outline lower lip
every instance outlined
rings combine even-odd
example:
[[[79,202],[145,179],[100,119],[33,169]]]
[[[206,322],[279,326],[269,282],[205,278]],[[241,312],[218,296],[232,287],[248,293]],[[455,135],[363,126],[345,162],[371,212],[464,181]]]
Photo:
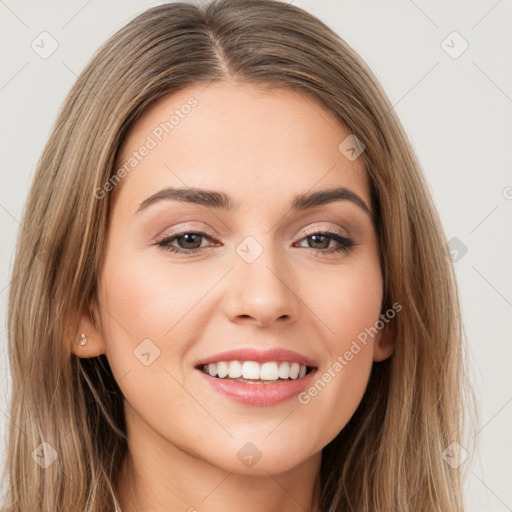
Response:
[[[295,380],[284,380],[278,383],[272,384],[248,384],[229,379],[223,379],[212,377],[201,370],[195,369],[200,373],[202,378],[216,391],[239,403],[256,406],[270,406],[279,404],[297,395],[306,389],[310,384],[316,372],[315,369],[303,377]]]

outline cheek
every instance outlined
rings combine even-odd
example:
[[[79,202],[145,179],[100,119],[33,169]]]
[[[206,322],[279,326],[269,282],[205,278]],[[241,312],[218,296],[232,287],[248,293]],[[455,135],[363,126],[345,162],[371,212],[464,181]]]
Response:
[[[173,354],[180,350],[179,340],[186,340],[183,331],[185,322],[179,322],[192,307],[194,296],[190,292],[187,300],[187,289],[175,276],[163,275],[148,263],[148,259],[131,257],[133,250],[117,251],[112,246],[104,263],[100,284],[100,305],[106,354],[113,372],[122,389],[128,380],[123,377],[130,372],[130,381],[135,379],[150,388],[155,381],[153,375],[157,372],[164,372]],[[168,341],[173,338],[172,354],[170,353]]]
[[[104,264],[100,285],[100,293],[103,333],[107,349],[106,354],[110,367],[127,403],[148,423],[159,428],[162,432],[171,431],[173,426],[171,410],[187,410],[196,418],[205,413],[190,397],[179,382],[183,377],[176,372],[176,360],[187,347],[187,315],[204,292],[204,285],[193,288],[188,274],[188,285],[183,273],[166,271],[165,275],[159,268],[148,264],[145,258],[129,258],[129,251],[111,251]],[[190,424],[187,428],[194,431],[194,424]],[[197,424],[198,436],[201,430]]]
[[[126,399],[137,410],[159,411],[168,410],[171,403],[174,408],[182,407],[186,410],[194,408],[196,404],[178,383],[184,381],[179,362],[194,340],[199,337],[207,320],[199,314],[205,294],[218,280],[218,274],[207,269],[202,273],[187,268],[182,264],[173,265],[162,256],[156,259],[138,254],[131,248],[122,246],[119,240],[109,246],[100,281],[100,297],[103,332],[106,345],[106,355],[113,373]],[[200,415],[202,410],[198,407],[193,413]]]
[[[361,309],[355,310],[356,304],[351,303],[345,310],[340,309],[338,319],[330,319],[335,328],[336,336],[330,336],[326,348],[330,356],[318,370],[310,386],[298,396],[298,401],[304,409],[304,417],[315,418],[315,422],[322,426],[318,446],[319,450],[331,441],[345,426],[353,415],[361,401],[367,386],[373,362],[373,339],[366,330],[374,324],[378,318],[378,307],[376,315],[371,315],[371,310],[364,310],[364,304],[360,303]]]
[[[320,318],[324,321],[326,335],[325,340],[329,353],[333,356],[343,352],[349,348],[350,343],[360,335],[364,336],[367,329],[375,324],[380,314],[383,288],[380,267],[374,258],[366,258],[356,265],[339,268],[332,274],[323,279],[321,287],[311,287],[312,296],[311,301]]]
[[[361,400],[367,385],[373,362],[373,345],[376,334],[375,325],[379,318],[382,298],[382,279],[379,266],[373,260],[364,262],[361,266],[337,270],[337,276],[323,281],[323,292],[317,287],[315,294],[311,296],[311,303],[316,305],[315,311],[322,320],[325,348],[329,356],[317,373],[317,377],[313,383],[299,399],[309,415],[323,421],[326,428],[322,442],[326,443],[336,435],[351,418]]]
[[[315,418],[315,424],[319,426],[316,449],[320,450],[336,437],[350,420],[360,403],[366,389],[372,365],[372,353],[371,346],[365,346],[359,343],[359,347],[352,346],[352,350],[342,352],[317,374],[316,378],[306,390],[298,396],[298,400],[303,408],[303,418]],[[349,347],[350,343],[342,345]],[[348,353],[352,354],[347,357]]]
[[[154,265],[150,258],[137,256],[130,257],[128,249],[125,254],[112,251],[105,262],[100,287],[102,294],[103,313],[107,321],[106,336],[108,344],[112,346],[129,343],[140,343],[143,339],[150,338],[158,345],[163,345],[170,337],[179,339],[179,332],[185,322],[181,321],[201,298],[207,288],[208,282],[200,282],[178,265],[174,268],[169,265]]]

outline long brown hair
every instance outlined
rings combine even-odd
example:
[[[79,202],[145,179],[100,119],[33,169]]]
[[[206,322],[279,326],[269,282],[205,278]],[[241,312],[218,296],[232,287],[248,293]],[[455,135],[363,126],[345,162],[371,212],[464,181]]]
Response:
[[[330,28],[300,8],[275,0],[218,0],[202,5],[174,2],[146,10],[117,32],[100,48],[78,78],[63,105],[37,167],[19,232],[8,305],[8,341],[12,386],[6,475],[8,479],[6,510],[10,512],[50,512],[60,511],[109,512],[117,507],[114,488],[127,448],[122,396],[104,355],[84,360],[71,353],[71,343],[78,337],[77,318],[97,296],[97,282],[105,247],[113,194],[108,192],[101,201],[95,192],[116,174],[121,146],[134,122],[154,102],[190,85],[230,79],[261,87],[290,87],[328,107],[347,131],[365,143],[362,157],[368,174],[380,246],[384,288],[383,312],[396,302],[403,307],[392,323],[395,352],[388,360],[374,364],[365,396],[351,420],[323,451],[321,471],[321,511],[458,511],[462,509],[461,470],[446,463],[442,454],[452,442],[462,442],[464,374],[462,332],[458,295],[452,265],[445,250],[446,240],[417,159],[386,94],[362,59]]]

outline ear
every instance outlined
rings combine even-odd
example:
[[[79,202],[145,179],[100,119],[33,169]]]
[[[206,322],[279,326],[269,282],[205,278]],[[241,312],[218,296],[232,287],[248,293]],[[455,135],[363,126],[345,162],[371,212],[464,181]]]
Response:
[[[101,324],[97,303],[93,300],[90,306],[84,308],[79,315],[78,331],[71,338],[72,348],[72,352],[79,357],[84,358],[96,357],[102,354],[106,353],[106,345]],[[83,333],[87,342],[81,346],[80,342]]]
[[[382,361],[390,357],[394,350],[394,334],[392,329],[388,323],[384,328],[380,330],[374,340],[373,353],[373,361],[376,362]]]

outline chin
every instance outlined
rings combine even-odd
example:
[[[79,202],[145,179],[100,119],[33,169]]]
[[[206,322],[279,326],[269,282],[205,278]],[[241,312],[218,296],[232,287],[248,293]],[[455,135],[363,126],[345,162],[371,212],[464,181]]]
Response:
[[[203,453],[201,458],[220,469],[237,474],[265,476],[269,474],[280,474],[295,468],[320,452],[321,448],[310,446],[306,447],[299,441],[300,437],[290,436],[286,438],[279,436],[272,440],[266,438],[268,431],[264,435],[251,437],[247,437],[242,440],[238,437],[232,439],[228,442],[218,443],[217,447],[222,447],[221,453],[205,450],[209,453]]]

